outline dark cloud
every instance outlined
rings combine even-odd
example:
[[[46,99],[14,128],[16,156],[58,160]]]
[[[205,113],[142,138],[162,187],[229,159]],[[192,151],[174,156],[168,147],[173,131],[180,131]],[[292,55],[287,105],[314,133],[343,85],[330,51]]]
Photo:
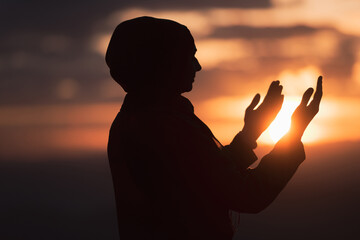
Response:
[[[104,62],[103,56],[92,52],[90,45],[91,39],[98,31],[107,31],[107,26],[99,26],[112,12],[132,7],[138,7],[152,9],[200,9],[218,7],[258,8],[270,7],[270,0],[260,0],[256,1],[248,0],[199,1],[181,0],[136,0],[130,1],[120,0],[106,0],[102,1],[88,0],[80,0],[76,1],[68,0],[58,1],[34,0],[30,1],[24,0],[12,1],[0,1],[0,27],[1,31],[0,46],[1,55],[0,60],[0,72],[1,76],[0,89],[0,104],[45,102],[58,101],[53,91],[58,81],[64,78],[71,78],[80,82],[81,94],[76,98],[92,101],[98,101],[96,94],[100,81],[110,77]]]
[[[63,79],[72,79],[78,83],[78,91],[71,101],[98,102],[107,100],[98,92],[103,80],[110,77],[102,55],[94,52],[90,46],[93,35],[110,30],[102,23],[112,12],[131,7],[138,7],[156,9],[197,9],[219,7],[258,8],[271,7],[270,0],[252,1],[214,1],[192,1],[188,0],[176,1],[155,0],[151,1],[140,0],[128,1],[118,1],[112,0],[102,1],[86,0],[53,2],[41,0],[25,1],[26,0],[0,2],[0,27],[1,31],[0,46],[1,55],[0,60],[0,105],[13,104],[53,102],[62,101],[54,94],[57,84]],[[359,38],[352,36],[344,36],[332,29],[303,26],[266,28],[243,26],[217,28],[210,37],[223,38],[265,39],[278,38],[285,38],[293,36],[309,36],[320,31],[334,31],[340,39],[339,49],[334,58],[323,60],[321,67],[323,71],[337,78],[350,79],[352,67],[355,61],[355,48]],[[249,80],[277,74],[282,70],[293,67],[301,68],[309,64],[317,65],[320,61],[309,53],[310,58],[287,58],[275,56],[267,57],[253,56],[261,67],[262,71],[244,71],[232,72],[215,69],[208,71],[205,65],[202,75],[199,79],[200,90],[195,86],[193,95],[197,98],[204,98],[212,95],[231,94],[228,90],[213,92],[213,89],[219,89],[217,79],[223,79],[226,73],[230,78]],[[270,42],[265,42],[266,49],[274,48]],[[236,83],[241,88],[241,80]]]
[[[67,0],[54,2],[52,1],[39,0],[29,1],[23,0],[21,1],[9,1],[3,4],[3,6],[0,11],[0,15],[2,30],[4,32],[14,33],[23,32],[34,32],[39,33],[43,32],[50,33],[54,32],[61,33],[66,33],[74,35],[85,33],[90,29],[91,29],[94,23],[105,16],[115,8],[117,7],[116,1],[101,1],[103,2],[88,0],[90,1],[80,0],[75,2]]]
[[[351,82],[353,64],[354,65],[356,61],[357,46],[360,42],[360,39],[355,37],[347,36],[343,36],[342,40],[339,45],[338,49],[333,58],[326,60],[322,66],[323,69],[326,74],[338,80],[339,84],[345,87],[345,83]]]
[[[271,0],[220,0],[222,1],[216,0],[199,0],[195,1],[191,0],[154,0],[150,1],[146,0],[138,0],[134,1],[128,1],[124,2],[124,7],[141,7],[151,9],[194,9],[215,8],[219,7],[226,8],[267,8],[272,6]]]
[[[260,27],[242,26],[238,26],[222,27],[216,28],[210,36],[210,37],[223,38],[244,38],[248,39],[257,38],[285,38],[295,36],[305,35],[309,35],[319,31],[331,29],[329,28],[313,28],[313,27],[298,25],[300,26],[282,27]]]
[[[46,102],[48,103],[61,101],[56,94],[56,89],[59,83],[65,79],[72,79],[79,85],[77,93],[71,101],[98,101],[100,96],[98,90],[103,80],[110,77],[103,58],[99,54],[91,52],[80,54],[76,54],[72,55],[68,53],[60,55],[54,54],[34,54],[28,55],[26,54],[16,53],[8,58],[15,58],[7,63],[7,67],[1,70],[0,95],[0,104],[40,103]]]
[[[102,1],[88,0],[77,0],[79,1],[66,0],[54,2],[53,1],[39,0],[28,1],[24,0],[16,1],[9,1],[0,3],[0,25],[3,32],[32,31],[57,32],[65,32],[75,34],[83,34],[93,27],[94,23],[103,18],[113,11],[128,8],[134,7],[152,9],[174,9],[179,10],[215,8],[217,7],[232,8],[266,8],[271,7],[271,0],[224,0],[220,1],[216,0],[200,0],[196,1],[190,0],[133,0],[129,1],[123,0],[106,0]]]

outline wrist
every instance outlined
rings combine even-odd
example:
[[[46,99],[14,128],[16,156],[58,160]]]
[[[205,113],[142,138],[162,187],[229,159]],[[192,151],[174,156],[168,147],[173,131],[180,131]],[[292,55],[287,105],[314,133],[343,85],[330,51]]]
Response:
[[[247,140],[247,141],[256,142],[257,138],[255,133],[254,135],[254,131],[249,128],[245,126],[244,127],[241,131],[241,136],[242,134],[243,138]]]
[[[302,135],[298,134],[300,133],[294,129],[290,129],[278,142],[286,142],[290,144],[293,144],[297,142],[301,142]]]
[[[255,149],[257,146],[256,138],[257,140],[257,138],[253,136],[253,134],[245,128],[240,132],[239,131],[238,137],[240,137],[242,142],[246,145],[252,149]]]
[[[288,139],[294,142],[301,141],[302,135],[303,135],[303,131],[300,128],[293,125],[292,125],[289,130],[287,134],[285,135],[287,139]]]

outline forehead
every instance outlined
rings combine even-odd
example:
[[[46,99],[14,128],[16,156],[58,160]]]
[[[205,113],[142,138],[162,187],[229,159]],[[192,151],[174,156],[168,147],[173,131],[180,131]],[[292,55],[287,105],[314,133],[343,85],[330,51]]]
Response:
[[[187,51],[189,51],[194,54],[197,50],[197,49],[194,38],[193,37],[188,29],[186,27],[186,31],[183,32],[183,40],[181,44],[182,44]]]

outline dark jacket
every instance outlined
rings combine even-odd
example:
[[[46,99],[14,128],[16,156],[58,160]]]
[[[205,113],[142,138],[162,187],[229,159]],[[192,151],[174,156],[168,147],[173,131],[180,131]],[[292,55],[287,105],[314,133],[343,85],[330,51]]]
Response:
[[[246,213],[256,213],[267,207],[281,191],[305,157],[302,142],[289,145],[278,143],[272,152],[263,158],[257,168],[253,169],[247,167],[257,159],[252,150],[242,138],[241,132],[236,136],[231,144],[224,147],[218,142],[209,129],[194,113],[192,105],[189,100],[181,96],[139,96],[127,94],[122,107],[111,127],[108,146],[108,155],[113,179],[118,215],[120,240],[139,239],[152,239],[156,240],[175,239],[217,239],[221,240],[232,239],[233,233],[228,210]]]

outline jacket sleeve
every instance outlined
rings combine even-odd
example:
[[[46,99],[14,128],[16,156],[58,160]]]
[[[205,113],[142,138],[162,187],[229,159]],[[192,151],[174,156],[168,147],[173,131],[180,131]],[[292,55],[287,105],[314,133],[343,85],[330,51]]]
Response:
[[[243,136],[242,132],[239,132],[234,138],[232,142],[228,145],[224,146],[222,150],[226,156],[234,162],[235,167],[239,170],[245,170],[258,159],[256,155],[253,150],[256,146],[253,146],[246,141]]]
[[[239,196],[239,205],[236,203],[232,203],[235,208],[231,208],[240,212],[256,213],[261,211],[271,204],[271,203],[283,189],[294,174],[299,166],[305,160],[305,154],[303,144],[300,142],[288,142],[285,140],[278,143],[271,152],[262,158],[258,166],[254,169],[247,169],[243,177],[241,185],[239,184],[243,197]]]
[[[240,212],[247,213],[256,213],[261,211],[267,207],[278,195],[293,175],[298,167],[305,158],[304,148],[301,142],[290,142],[286,140],[280,141],[269,154],[263,158],[257,168],[240,171],[237,166],[234,167],[233,161],[229,161],[228,157],[214,144],[213,140],[201,135],[183,132],[177,135],[172,145],[178,165],[177,171],[179,175],[195,193],[204,195],[213,200],[223,204],[230,209]],[[236,150],[230,153],[239,159],[248,157],[244,152]]]

